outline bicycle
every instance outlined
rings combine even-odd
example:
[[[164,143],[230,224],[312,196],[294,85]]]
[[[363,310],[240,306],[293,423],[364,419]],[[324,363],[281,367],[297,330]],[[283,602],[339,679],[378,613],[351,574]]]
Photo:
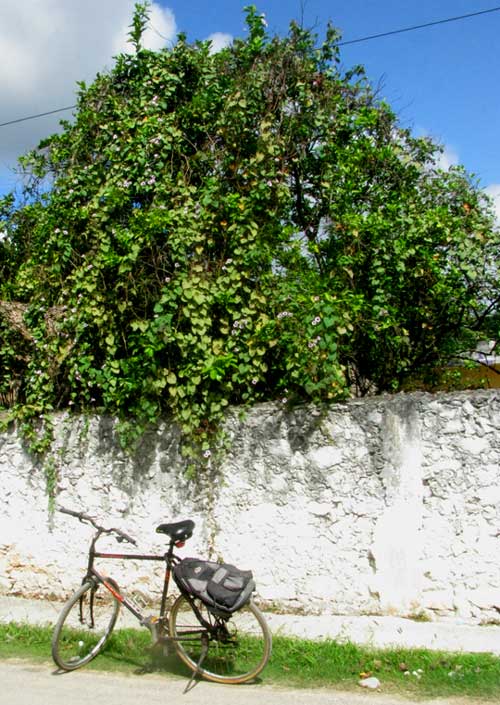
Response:
[[[104,649],[116,624],[121,606],[130,611],[151,633],[153,644],[165,647],[172,643],[178,656],[192,672],[186,691],[197,676],[222,684],[240,684],[255,679],[265,667],[271,654],[272,638],[263,614],[251,599],[238,611],[226,614],[208,605],[179,586],[180,592],[169,610],[166,605],[173,567],[182,561],[174,552],[174,547],[181,548],[192,535],[195,524],[190,520],[161,524],[155,530],[169,538],[168,550],[162,555],[100,552],[96,550],[96,543],[102,535],[114,535],[117,541],[137,545],[135,539],[119,529],[103,527],[87,514],[59,507],[59,511],[77,518],[82,522],[90,524],[97,530],[91,540],[88,556],[87,570],[80,587],[65,604],[55,627],[52,639],[52,657],[57,666],[64,671],[71,671],[86,665]],[[144,616],[135,602],[123,594],[115,580],[100,573],[94,566],[95,558],[147,561],[163,561],[165,565],[165,576],[158,616]]]

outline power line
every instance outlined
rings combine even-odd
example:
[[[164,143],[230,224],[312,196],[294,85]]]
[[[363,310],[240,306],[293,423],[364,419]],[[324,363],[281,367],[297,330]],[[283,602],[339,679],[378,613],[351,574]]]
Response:
[[[69,106],[41,113],[17,119],[2,123],[0,123],[0,127],[15,124],[26,121],[49,115],[68,110],[73,109],[78,106],[74,105]]]
[[[343,46],[389,36],[425,28],[466,19],[486,14],[495,12],[500,10],[500,6],[498,6],[493,8],[453,17],[417,25],[367,36],[356,39],[341,42],[337,45]]]
[[[499,11],[500,11],[500,5],[493,8],[434,21],[376,34],[370,35],[347,41],[339,42],[338,46],[344,46],[399,34],[462,20]],[[6,126],[16,124],[61,112],[73,109],[78,106],[73,105],[65,107],[5,122],[0,124],[0,128]],[[153,30],[162,37],[162,35],[153,26]]]

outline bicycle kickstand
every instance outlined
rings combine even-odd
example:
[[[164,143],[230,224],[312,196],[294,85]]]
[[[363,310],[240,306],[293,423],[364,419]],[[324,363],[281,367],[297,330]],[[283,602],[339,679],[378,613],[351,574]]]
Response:
[[[184,695],[190,690],[194,681],[196,677],[201,671],[201,667],[204,660],[208,652],[208,646],[209,642],[207,634],[203,634],[201,638],[202,642],[201,654],[195,669],[192,674],[190,679],[183,692]]]

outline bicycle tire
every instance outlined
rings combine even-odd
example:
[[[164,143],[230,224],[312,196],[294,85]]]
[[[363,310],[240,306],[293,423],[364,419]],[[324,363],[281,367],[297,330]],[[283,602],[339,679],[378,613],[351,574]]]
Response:
[[[222,684],[240,684],[255,679],[265,667],[271,655],[272,647],[272,636],[262,613],[251,600],[242,608],[227,617],[214,616],[200,600],[194,600],[203,617],[213,626],[210,630],[201,625],[188,600],[184,595],[180,595],[174,603],[169,615],[169,632],[178,655],[189,668],[205,679]],[[198,668],[203,639],[208,640],[208,651],[202,665]]]
[[[106,644],[112,632],[119,614],[120,604],[111,594],[108,590],[92,580],[88,580],[74,593],[64,606],[53,633],[51,648],[53,660],[60,669],[67,671],[72,671],[87,664],[100,653]],[[118,585],[112,579],[106,578],[115,590],[119,591]],[[91,599],[93,606],[92,615],[90,610]],[[83,609],[80,614],[80,603]]]

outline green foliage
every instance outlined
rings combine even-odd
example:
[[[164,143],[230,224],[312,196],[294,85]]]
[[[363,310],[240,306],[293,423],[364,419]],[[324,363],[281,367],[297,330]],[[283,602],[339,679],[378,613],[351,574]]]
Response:
[[[360,68],[344,73],[340,67],[337,32],[330,27],[323,43],[293,22],[287,38],[269,37],[263,16],[252,6],[247,9],[248,38],[214,54],[207,43],[188,44],[182,35],[173,49],[155,53],[139,48],[148,13],[146,4],[137,4],[130,35],[137,53],[119,56],[113,69],[80,88],[76,118],[23,159],[23,168],[31,175],[24,204],[16,207],[11,198],[0,202],[0,223],[7,236],[0,243],[0,399],[17,398],[16,415],[31,420],[56,409],[95,410],[120,417],[123,440],[129,444],[163,413],[170,413],[182,425],[187,455],[209,458],[221,441],[216,432],[228,404],[247,404],[270,399],[319,402],[342,399],[350,394],[399,389],[405,379],[473,345],[496,310],[498,287],[495,263],[499,237],[481,191],[460,167],[444,172],[437,167],[438,147],[401,129],[388,106],[376,99]]]
[[[142,37],[147,27],[149,20],[149,12],[150,4],[148,1],[141,3],[135,3],[135,8],[131,26],[130,27],[130,31],[128,35],[134,47],[136,52],[139,52],[141,48],[141,43]]]
[[[500,692],[500,658],[490,653],[451,653],[418,649],[377,649],[348,642],[325,639],[315,641],[275,635],[273,639],[273,655],[263,674],[263,680],[268,684],[297,688],[320,688],[339,689],[346,692],[357,688],[361,675],[370,673],[380,679],[384,693],[405,696],[411,702],[432,698],[463,698],[447,702],[468,702],[497,703]],[[174,653],[165,658],[164,651],[151,650],[151,639],[147,630],[131,629],[119,629],[114,631],[108,644],[102,653],[86,667],[95,670],[130,672],[135,674],[153,671],[163,675],[189,676],[189,672]],[[0,658],[17,658],[46,661],[49,653],[53,627],[11,623],[0,624]]]

